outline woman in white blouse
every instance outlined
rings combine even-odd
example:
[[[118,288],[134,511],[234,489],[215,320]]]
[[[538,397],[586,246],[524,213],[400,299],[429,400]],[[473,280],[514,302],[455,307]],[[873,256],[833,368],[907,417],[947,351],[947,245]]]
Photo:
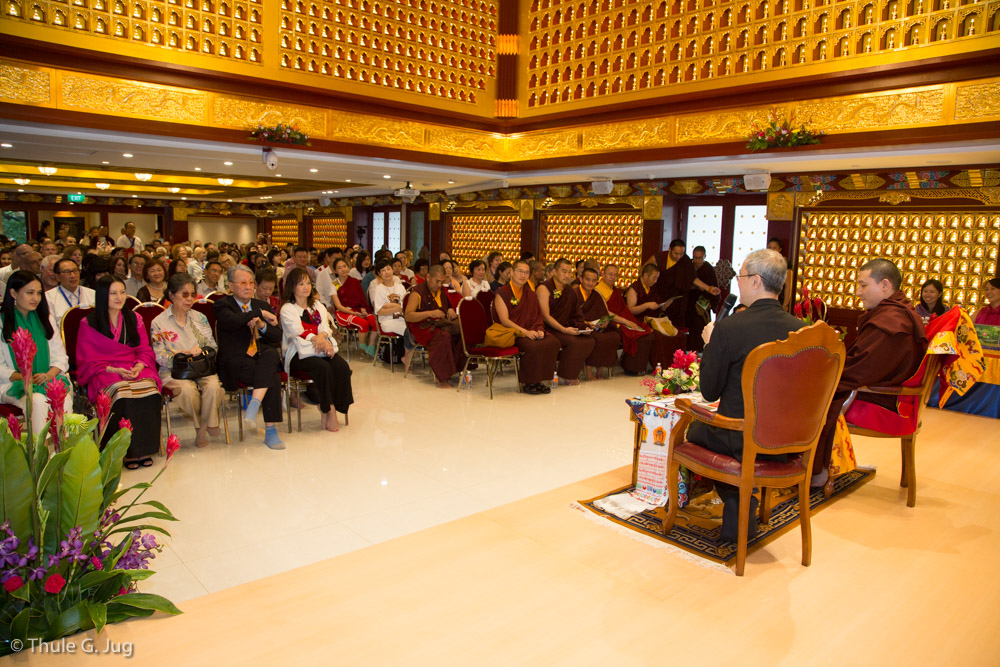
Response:
[[[305,373],[313,381],[318,393],[323,429],[334,432],[338,430],[337,412],[347,414],[350,406],[354,401],[351,380],[351,370],[346,361],[337,354],[338,347],[332,333],[328,311],[318,299],[308,272],[300,268],[292,268],[286,276],[280,314],[283,339],[285,369],[287,373]]]
[[[171,306],[152,320],[150,336],[163,386],[174,394],[173,402],[186,414],[192,417],[197,431],[195,444],[198,448],[209,445],[209,436],[219,436],[219,408],[224,397],[224,391],[217,373],[190,381],[172,378],[171,372],[175,354],[182,353],[197,355],[208,349],[218,350],[218,346],[206,316],[192,308],[198,297],[195,280],[188,272],[179,272],[172,276],[167,284],[166,290]]]
[[[414,347],[407,333],[406,323],[403,317],[403,303],[406,296],[405,290],[400,280],[395,277],[390,261],[383,259],[376,264],[375,270],[378,282],[372,294],[373,308],[378,319],[380,329],[384,332],[397,334],[403,337],[405,352],[402,358],[404,365],[408,366]]]
[[[475,297],[481,292],[491,292],[489,283],[486,279],[486,263],[482,260],[473,260],[469,266],[469,274],[471,277],[462,284],[462,293],[464,297],[471,298]]]

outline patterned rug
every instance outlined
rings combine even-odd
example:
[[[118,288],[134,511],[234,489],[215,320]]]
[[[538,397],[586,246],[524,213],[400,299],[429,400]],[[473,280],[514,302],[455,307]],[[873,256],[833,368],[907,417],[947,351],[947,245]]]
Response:
[[[665,537],[661,534],[662,517],[656,515],[653,510],[647,510],[628,519],[621,519],[596,507],[595,501],[630,490],[632,486],[626,486],[591,499],[575,503],[574,507],[583,509],[636,533],[640,536],[660,543],[667,548],[672,547],[701,558],[692,560],[706,559],[720,568],[735,564],[737,548],[736,543],[720,541],[722,506],[714,490],[699,492],[696,486],[691,502],[680,510],[671,532]],[[769,525],[760,524],[758,535],[748,543],[748,554],[797,526],[799,517],[797,489],[771,491],[780,494],[774,498]],[[859,467],[846,474],[836,478],[833,493],[829,499],[825,498],[821,489],[814,489],[810,497],[810,506],[814,521],[817,512],[873,479],[875,475],[875,469]]]

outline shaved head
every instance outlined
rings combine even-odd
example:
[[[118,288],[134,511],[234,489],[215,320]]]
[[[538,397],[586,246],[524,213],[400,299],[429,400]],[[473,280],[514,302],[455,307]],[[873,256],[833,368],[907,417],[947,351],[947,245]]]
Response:
[[[445,275],[445,270],[442,265],[436,264],[430,267],[429,267],[427,275],[430,276],[439,277],[443,278]]]

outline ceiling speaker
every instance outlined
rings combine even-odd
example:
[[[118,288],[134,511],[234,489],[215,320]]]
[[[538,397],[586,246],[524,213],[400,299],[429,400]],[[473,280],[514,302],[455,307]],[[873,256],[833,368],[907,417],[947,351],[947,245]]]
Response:
[[[771,181],[771,177],[769,173],[755,173],[753,174],[746,174],[743,178],[745,188],[750,191],[768,191]]]
[[[611,194],[614,185],[612,179],[601,179],[592,181],[592,190],[595,195],[607,195]]]

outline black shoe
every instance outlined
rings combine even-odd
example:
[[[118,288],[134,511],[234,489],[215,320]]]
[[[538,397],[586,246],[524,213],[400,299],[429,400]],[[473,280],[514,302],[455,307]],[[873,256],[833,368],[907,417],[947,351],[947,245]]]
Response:
[[[536,384],[528,384],[523,386],[523,393],[534,394],[532,395],[543,393],[540,389],[540,385]]]
[[[539,386],[540,393],[544,394],[548,394],[551,392],[551,388],[549,386],[542,383],[539,383],[538,388]]]

